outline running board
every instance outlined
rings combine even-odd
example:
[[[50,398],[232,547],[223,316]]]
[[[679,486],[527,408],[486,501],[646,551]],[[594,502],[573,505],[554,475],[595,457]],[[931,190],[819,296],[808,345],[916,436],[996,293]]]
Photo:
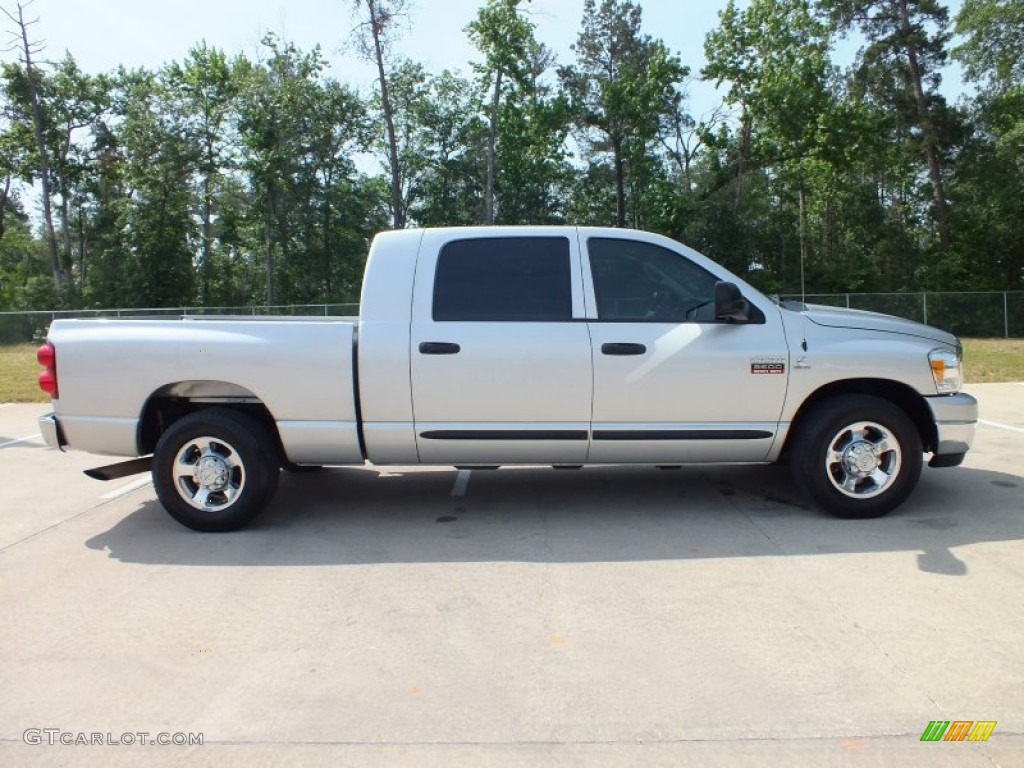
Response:
[[[152,456],[145,457],[95,468],[83,471],[85,475],[95,480],[107,481],[121,478],[150,471],[152,464]]]

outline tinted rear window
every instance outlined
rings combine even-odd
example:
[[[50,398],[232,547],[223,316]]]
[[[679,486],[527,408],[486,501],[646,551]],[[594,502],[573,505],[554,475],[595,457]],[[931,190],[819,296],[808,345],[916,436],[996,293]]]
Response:
[[[569,241],[562,237],[511,237],[454,240],[443,247],[438,259],[433,298],[433,320],[438,321],[563,321],[571,319],[572,309]]]

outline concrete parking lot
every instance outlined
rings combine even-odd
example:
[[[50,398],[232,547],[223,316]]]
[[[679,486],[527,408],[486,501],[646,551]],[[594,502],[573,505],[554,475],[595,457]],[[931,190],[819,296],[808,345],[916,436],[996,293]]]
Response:
[[[338,468],[311,475],[284,475],[275,502],[250,530],[209,536],[182,529],[161,510],[145,477],[98,483],[80,474],[104,458],[45,449],[34,425],[44,406],[0,405],[0,765],[476,766],[885,765],[1011,766],[1024,764],[1024,384],[973,385],[983,413],[975,448],[961,469],[928,470],[910,501],[886,519],[850,522],[832,519],[812,509],[793,492],[786,470],[777,467],[522,469],[461,473],[450,469]],[[988,742],[920,742],[929,721],[997,721]],[[150,745],[158,735],[202,735],[202,745]]]

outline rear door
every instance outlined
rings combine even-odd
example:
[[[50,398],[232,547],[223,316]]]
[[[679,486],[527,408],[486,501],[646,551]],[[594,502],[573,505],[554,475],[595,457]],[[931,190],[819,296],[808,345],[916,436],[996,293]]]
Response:
[[[575,228],[557,228],[530,235],[527,230],[490,228],[486,230],[428,230],[423,238],[416,270],[411,337],[413,409],[420,462],[449,464],[578,463],[586,460],[591,412],[592,368],[590,341],[583,306],[581,265]]]
[[[775,436],[786,392],[789,367],[788,349],[778,309],[763,297],[753,322],[738,324],[715,321],[713,300],[716,278],[713,263],[673,242],[639,233],[608,234],[580,231],[585,255],[585,295],[588,302],[594,361],[593,429],[590,462],[643,462],[764,461]]]

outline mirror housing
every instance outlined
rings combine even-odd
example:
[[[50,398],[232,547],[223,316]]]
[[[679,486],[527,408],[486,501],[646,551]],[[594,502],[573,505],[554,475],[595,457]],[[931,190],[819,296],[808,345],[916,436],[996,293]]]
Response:
[[[715,319],[720,321],[745,323],[750,321],[752,317],[752,308],[748,301],[743,297],[738,287],[732,282],[719,281],[715,285],[714,301]]]

